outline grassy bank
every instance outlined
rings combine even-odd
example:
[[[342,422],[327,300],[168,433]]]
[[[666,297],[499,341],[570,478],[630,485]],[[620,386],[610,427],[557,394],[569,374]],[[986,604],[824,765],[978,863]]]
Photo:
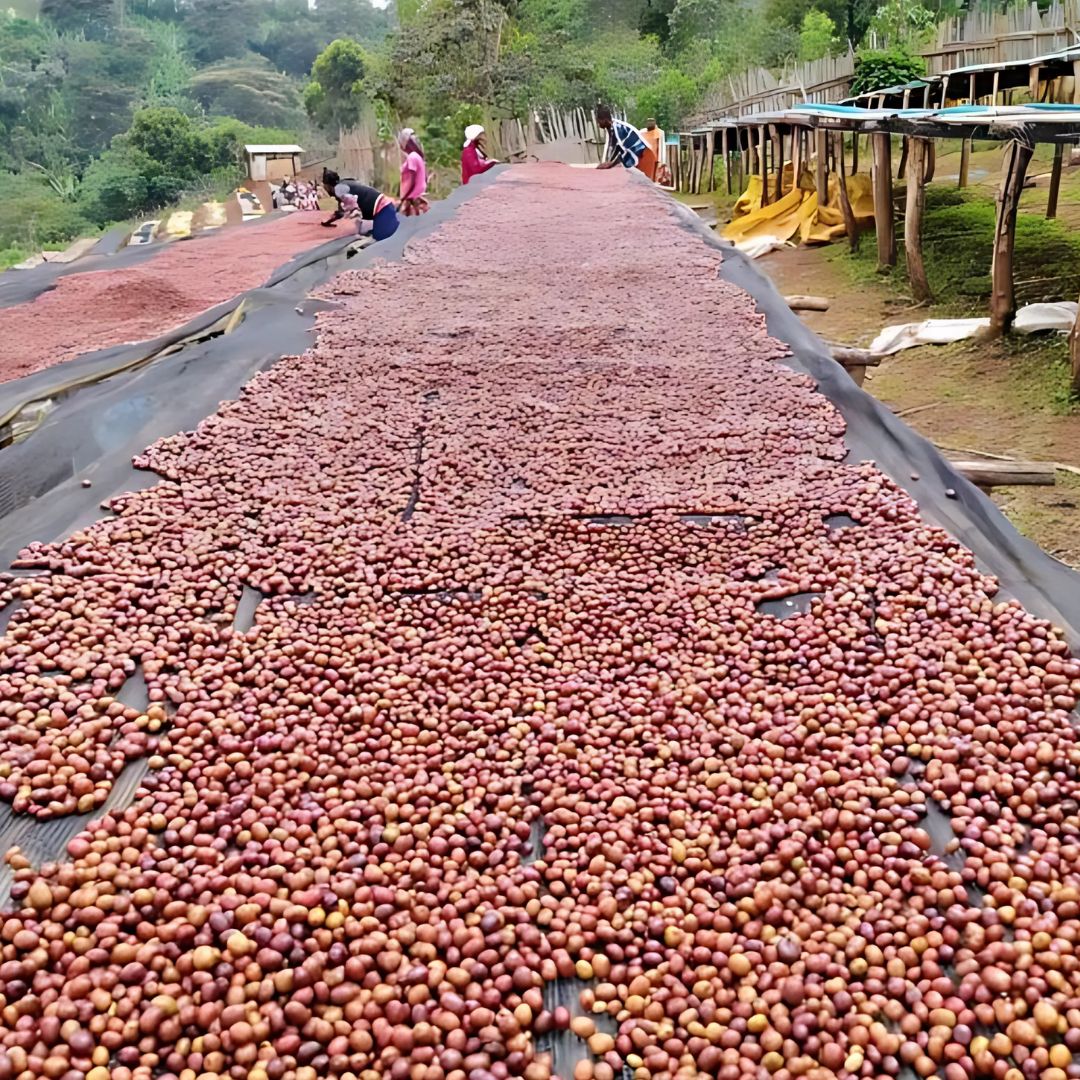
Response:
[[[991,290],[991,267],[996,208],[992,198],[977,192],[932,186],[928,189],[923,235],[924,259],[934,300],[934,315],[984,315]],[[1014,275],[1018,304],[1076,298],[1080,289],[1080,234],[1059,220],[1046,220],[1040,212],[1021,212],[1018,216],[1014,257]],[[897,266],[879,275],[875,240],[872,232],[863,236],[858,253],[852,255],[842,242],[828,248],[828,257],[859,281],[878,282],[899,298],[908,295],[902,232],[898,238],[899,257]]]

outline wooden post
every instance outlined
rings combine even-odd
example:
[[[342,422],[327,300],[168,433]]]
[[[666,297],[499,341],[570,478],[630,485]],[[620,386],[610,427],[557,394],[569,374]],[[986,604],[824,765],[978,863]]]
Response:
[[[775,135],[773,142],[775,157],[774,163],[776,168],[775,189],[775,201],[782,199],[784,194],[783,187],[784,157],[784,136],[781,128],[777,125],[774,129]]]
[[[897,258],[894,217],[890,135],[886,133],[876,133],[871,136],[874,157],[873,172],[873,190],[879,271],[895,266]]]
[[[1080,104],[1080,60],[1075,60],[1072,65],[1073,71],[1073,85],[1072,102],[1075,104]]]
[[[850,250],[853,253],[857,252],[859,245],[859,235],[857,222],[854,215],[846,182],[846,168],[843,144],[843,133],[841,132],[835,136],[838,142],[836,153],[836,158],[838,165],[838,191],[841,210],[843,217]]]
[[[724,128],[722,135],[722,143],[724,162],[725,184],[726,194],[730,196],[733,192],[732,173],[732,155],[730,147],[730,129]]]
[[[962,140],[960,167],[959,168],[959,174],[958,187],[962,189],[968,187],[970,166],[971,141],[968,137]]]
[[[1009,329],[1015,316],[1016,305],[1013,278],[1013,255],[1017,212],[1027,168],[1033,154],[1033,146],[1012,141],[1007,152],[1004,175],[998,199],[992,265],[992,287],[989,336],[999,336]]]
[[[769,183],[767,129],[765,125],[760,125],[758,130],[759,142],[759,162],[762,193],[762,207],[770,202]]]
[[[1069,346],[1071,370],[1071,385],[1074,393],[1080,393],[1080,309],[1079,307],[1077,317],[1069,336]]]
[[[738,184],[738,192],[740,197],[746,188],[746,176],[748,172],[748,152],[740,148],[737,152]]]
[[[1046,219],[1052,219],[1056,217],[1062,173],[1064,150],[1064,144],[1056,143],[1054,149],[1054,155],[1046,213]]]
[[[792,190],[798,189],[802,170],[803,158],[803,144],[804,134],[801,128],[793,128],[793,136],[792,155],[793,165],[793,179]]]
[[[929,139],[925,148],[925,156],[924,175],[923,182],[926,184],[932,183],[936,169],[936,140]]]
[[[908,141],[905,137],[902,142],[901,154],[896,176],[897,180],[902,180],[906,179],[908,166],[908,156],[909,152]]]
[[[851,175],[858,173],[859,155],[859,134],[855,130],[852,137],[852,156]]]
[[[969,104],[976,104],[976,76],[973,72],[969,77],[969,89],[968,100]]]
[[[995,71],[993,77],[993,81],[991,105],[996,105],[999,93],[1000,79],[1000,71]]]
[[[1039,101],[1039,88],[1040,82],[1041,66],[1037,64],[1032,64],[1029,68],[1029,87],[1028,85],[1029,94],[1033,102]]]
[[[706,151],[709,163],[707,189],[710,192],[714,192],[716,187],[715,176],[715,158],[716,154],[715,131],[710,129],[706,137]]]
[[[815,129],[815,148],[816,152],[815,173],[815,189],[817,193],[819,207],[824,207],[828,200],[828,178],[826,158],[826,132],[821,129]]]
[[[921,245],[923,216],[925,204],[926,160],[929,141],[920,138],[910,137],[910,161],[911,165],[906,194],[905,237],[905,249],[907,270],[913,298],[918,303],[930,302],[932,298],[924,264]]]

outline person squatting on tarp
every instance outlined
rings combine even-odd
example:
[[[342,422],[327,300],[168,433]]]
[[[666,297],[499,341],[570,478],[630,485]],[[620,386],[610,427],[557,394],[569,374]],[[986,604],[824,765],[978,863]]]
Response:
[[[462,169],[462,185],[467,184],[473,176],[480,175],[495,166],[498,162],[487,157],[485,147],[485,128],[477,123],[465,128],[465,141],[462,153],[461,163]]]
[[[352,179],[342,180],[336,172],[327,169],[323,171],[322,182],[324,189],[338,201],[338,208],[330,218],[320,223],[325,227],[336,227],[337,222],[344,217],[356,215],[360,217],[358,231],[360,235],[371,235],[375,241],[387,239],[395,233],[400,225],[394,200],[377,190]]]
[[[598,126],[607,132],[608,141],[604,160],[597,167],[601,169],[609,169],[621,164],[627,169],[636,168],[652,181],[655,174],[657,161],[656,156],[633,126],[623,121],[614,119],[609,107],[602,105],[596,109],[596,118]]]
[[[429,205],[425,197],[427,184],[427,175],[426,162],[421,144],[412,128],[405,128],[398,134],[398,144],[404,156],[401,168],[400,195],[399,210],[406,216],[417,216],[428,211]]]

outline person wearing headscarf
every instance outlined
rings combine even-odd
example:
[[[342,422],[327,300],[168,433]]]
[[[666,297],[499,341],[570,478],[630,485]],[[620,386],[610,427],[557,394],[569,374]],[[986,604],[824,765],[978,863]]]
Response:
[[[462,184],[468,184],[472,177],[486,172],[497,164],[496,160],[488,158],[485,151],[485,128],[477,123],[465,128],[465,141],[462,154]]]
[[[647,176],[650,180],[654,178],[657,164],[656,156],[646,144],[635,127],[625,122],[614,118],[609,107],[602,105],[596,109],[596,118],[598,126],[607,133],[607,147],[604,160],[597,167],[601,169],[611,169],[621,164],[628,169],[636,168]]]
[[[336,172],[325,168],[322,177],[322,185],[328,194],[332,194],[339,206],[331,217],[321,223],[325,227],[336,227],[337,222],[348,215],[361,218],[357,229],[360,235],[371,235],[376,242],[393,236],[400,225],[394,200],[378,190],[351,179],[342,180]]]
[[[426,163],[422,147],[412,128],[405,128],[398,134],[398,144],[404,156],[401,167],[401,175],[399,209],[405,216],[416,216],[427,212],[429,205],[425,197],[427,184],[427,174]]]

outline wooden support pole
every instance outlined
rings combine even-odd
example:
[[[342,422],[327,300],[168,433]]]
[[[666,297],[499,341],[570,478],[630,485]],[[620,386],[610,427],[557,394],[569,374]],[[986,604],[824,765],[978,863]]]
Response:
[[[1007,151],[1003,179],[998,198],[992,265],[992,286],[989,337],[999,336],[1009,329],[1015,316],[1016,307],[1013,277],[1013,255],[1017,212],[1027,170],[1034,147],[1012,140]]]
[[[792,191],[799,187],[803,164],[803,144],[804,134],[802,130],[794,127],[793,132],[792,159],[793,165],[793,178]]]
[[[893,200],[890,135],[886,133],[876,133],[871,136],[874,159],[872,178],[879,271],[895,266],[897,257]]]
[[[1000,81],[1000,71],[995,71],[993,77],[992,97],[990,104],[996,106],[999,93]]]
[[[906,179],[908,168],[908,161],[909,149],[906,137],[902,142],[901,154],[896,174],[896,179],[901,180]]]
[[[1060,190],[1065,144],[1057,143],[1054,148],[1054,156],[1051,175],[1046,213],[1046,219],[1052,219],[1056,217]]]
[[[784,137],[782,129],[777,126],[774,130],[775,136],[773,141],[774,155],[774,164],[776,169],[775,186],[775,201],[782,199],[784,194],[783,187],[784,157]]]
[[[922,226],[925,204],[925,191],[926,157],[929,140],[911,137],[907,140],[910,144],[910,158],[911,166],[906,195],[905,236],[905,251],[908,276],[913,298],[918,303],[925,303],[933,300],[927,277],[922,252]]]
[[[760,125],[758,130],[759,144],[759,162],[762,193],[761,201],[763,207],[770,202],[768,160],[768,144],[767,129],[765,125]]]
[[[826,157],[826,139],[827,133],[821,129],[816,129],[814,133],[816,158],[815,167],[815,188],[818,198],[819,207],[826,206],[828,198],[828,177]]]
[[[1080,60],[1074,60],[1072,65],[1073,73],[1073,81],[1072,104],[1080,104]]]
[[[958,188],[967,188],[969,181],[970,162],[971,150],[971,141],[968,137],[962,140],[961,155],[959,170]]]
[[[859,143],[860,139],[857,130],[852,137],[852,152],[851,175],[858,173],[859,157]]]
[[[722,135],[722,143],[724,162],[725,184],[726,195],[733,195],[732,168],[732,154],[730,144],[730,129],[724,128]]]
[[[1071,375],[1071,386],[1074,393],[1080,394],[1080,307],[1078,307],[1077,318],[1069,335],[1069,344]]]
[[[927,143],[925,157],[924,174],[923,183],[928,184],[933,181],[936,169],[936,140],[930,139]]]
[[[847,189],[845,158],[843,143],[843,132],[838,132],[834,137],[836,141],[836,158],[838,165],[838,196],[850,250],[853,254],[858,250],[859,242],[859,232],[857,222],[851,205],[849,193]]]

